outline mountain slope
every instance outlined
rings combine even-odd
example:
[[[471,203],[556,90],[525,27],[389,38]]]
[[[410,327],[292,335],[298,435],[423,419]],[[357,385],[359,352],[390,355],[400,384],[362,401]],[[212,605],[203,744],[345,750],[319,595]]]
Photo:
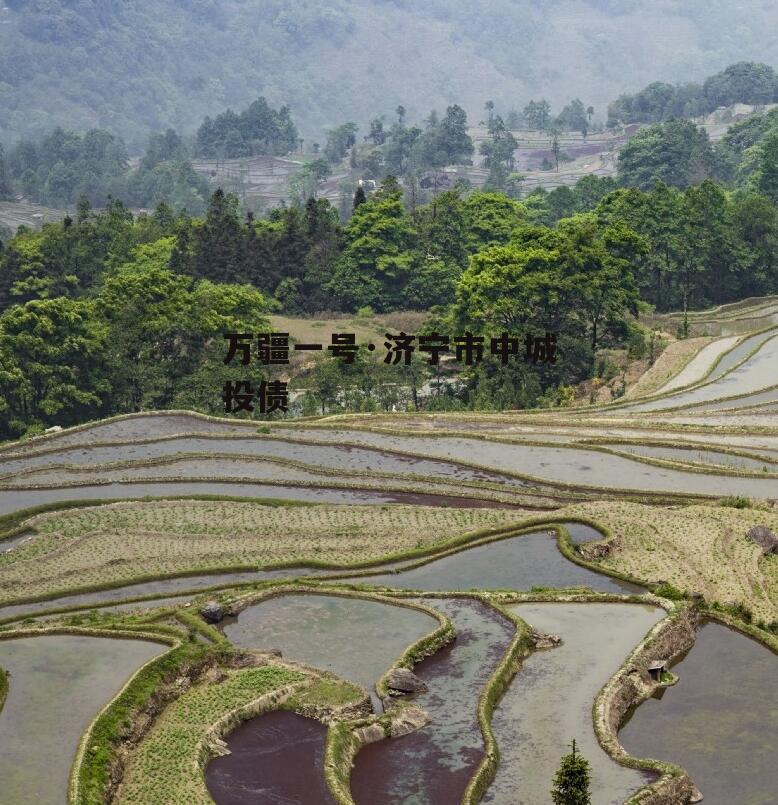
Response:
[[[24,133],[45,131],[58,124],[79,129],[102,125],[123,134],[132,148],[141,146],[149,132],[171,126],[191,132],[204,115],[243,105],[263,94],[274,107],[288,102],[304,136],[320,138],[322,129],[350,118],[361,121],[404,104],[412,117],[419,118],[433,108],[459,101],[477,122],[486,99],[494,99],[499,109],[520,108],[533,96],[545,95],[557,107],[576,95],[595,106],[603,118],[606,103],[622,92],[638,89],[652,80],[698,80],[741,58],[778,64],[778,42],[770,32],[778,29],[778,5],[764,0],[745,0],[737,6],[721,0],[494,0],[475,4],[461,0],[329,0],[327,5],[310,0],[8,0],[0,10],[0,140],[7,142]]]

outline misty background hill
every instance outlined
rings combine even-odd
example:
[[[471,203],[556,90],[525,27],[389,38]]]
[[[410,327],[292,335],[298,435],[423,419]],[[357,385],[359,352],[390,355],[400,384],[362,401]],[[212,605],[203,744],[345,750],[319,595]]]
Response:
[[[462,104],[475,124],[483,115],[484,100],[492,99],[499,109],[522,108],[530,98],[544,96],[557,108],[576,96],[595,106],[597,117],[604,121],[607,103],[623,92],[635,91],[651,81],[697,81],[735,61],[752,59],[778,65],[778,4],[765,0],[544,0],[491,0],[477,4],[460,0],[330,0],[325,4],[309,0],[15,0],[0,0],[0,142],[46,132],[58,125],[79,130],[102,126],[121,134],[134,152],[143,148],[150,133],[170,127],[192,133],[205,115],[243,106],[261,94],[273,105],[289,104],[302,136],[313,138],[347,118],[361,123],[403,104],[414,119],[452,103]]]

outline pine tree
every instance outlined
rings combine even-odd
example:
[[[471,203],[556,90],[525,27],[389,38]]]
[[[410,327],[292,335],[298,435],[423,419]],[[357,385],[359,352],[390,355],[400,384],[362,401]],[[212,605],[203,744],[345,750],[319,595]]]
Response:
[[[196,276],[219,282],[235,282],[244,280],[241,270],[243,259],[242,245],[243,241],[241,223],[238,216],[238,199],[232,194],[226,194],[218,188],[211,196],[206,216],[202,224],[195,232],[195,256],[193,269]]]
[[[358,186],[354,195],[353,204],[354,211],[357,207],[366,202],[367,198],[364,190],[362,186]]]
[[[554,779],[554,787],[551,792],[552,799],[555,805],[590,805],[591,801],[590,784],[590,765],[582,755],[576,751],[576,743],[574,738],[571,745],[572,751],[568,754],[563,756]]]

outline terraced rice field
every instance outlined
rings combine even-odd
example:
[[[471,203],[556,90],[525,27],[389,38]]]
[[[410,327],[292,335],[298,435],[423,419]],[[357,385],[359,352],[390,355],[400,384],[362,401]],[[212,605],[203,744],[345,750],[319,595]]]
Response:
[[[778,728],[749,679],[749,667],[774,675],[778,637],[778,559],[745,535],[755,525],[778,532],[778,326],[778,299],[756,299],[689,317],[695,338],[672,349],[621,402],[605,406],[509,413],[355,415],[262,425],[177,411],[124,416],[0,448],[0,802],[146,803],[282,801],[356,803],[550,802],[551,778],[568,741],[575,738],[593,768],[594,802],[620,802],[644,786],[668,802],[689,802],[696,784],[710,802],[733,802],[730,781],[750,768],[754,802],[774,787],[762,748],[776,745]],[[748,748],[748,764],[716,720],[735,685],[742,700],[737,739]],[[649,659],[675,663],[681,681],[659,701],[640,702],[658,690],[647,671]],[[716,620],[747,633],[722,659],[707,645]],[[691,705],[700,742],[642,740],[659,730],[682,737]],[[732,679],[699,668],[694,657],[740,669]],[[592,706],[602,687],[620,692],[605,715]],[[422,689],[413,696],[391,686],[409,678],[398,669],[413,670]],[[28,749],[45,734],[46,753]],[[741,664],[739,642],[746,641],[749,659]],[[530,627],[562,637],[556,644]]]

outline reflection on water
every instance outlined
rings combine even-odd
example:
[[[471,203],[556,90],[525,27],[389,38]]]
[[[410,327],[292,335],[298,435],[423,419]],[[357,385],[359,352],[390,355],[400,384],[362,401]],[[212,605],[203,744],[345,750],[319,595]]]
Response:
[[[559,634],[564,642],[560,646],[534,653],[527,659],[495,711],[492,722],[502,757],[495,779],[483,801],[504,805],[544,805],[551,802],[550,787],[561,756],[569,751],[568,744],[573,738],[591,766],[593,805],[617,805],[644,785],[647,779],[643,773],[619,765],[606,754],[597,741],[592,724],[592,704],[598,692],[632,649],[664,614],[662,610],[641,605],[619,604],[524,604],[510,608],[524,620],[544,632]]]
[[[80,739],[93,717],[117,692],[134,671],[148,660],[166,650],[164,646],[139,640],[119,640],[82,636],[54,635],[0,641],[0,666],[11,672],[10,687],[5,705],[0,712],[0,804],[5,805],[28,803],[59,805],[66,801],[69,770]]]
[[[719,624],[709,623],[702,628],[692,649],[672,670],[680,676],[679,684],[664,691],[662,698],[651,699],[639,706],[620,733],[620,741],[631,755],[675,762],[685,768],[703,794],[706,805],[770,805],[775,803],[778,790],[778,764],[775,759],[775,748],[778,744],[778,664],[776,656],[757,642]]]
[[[551,532],[535,532],[482,545],[436,560],[417,568],[397,573],[388,573],[357,579],[364,583],[412,589],[429,590],[511,589],[528,590],[534,587],[567,587],[586,586],[599,591],[621,594],[642,592],[642,588],[595,572],[575,564],[564,557],[557,548],[555,535]],[[574,528],[579,537],[600,538],[599,532],[577,523]]]
[[[224,633],[233,644],[249,648],[280,649],[286,659],[300,661],[335,673],[372,691],[375,683],[410,644],[438,628],[437,620],[420,611],[364,599],[317,595],[287,595],[266,600],[249,607],[234,618],[225,622]]]
[[[327,805],[334,801],[325,783],[323,764],[326,727],[321,723],[284,710],[265,714],[250,720],[237,727],[225,740],[231,754],[210,760],[206,768],[206,782],[209,792],[217,805],[246,805],[250,803],[272,803],[276,805]]]
[[[481,690],[506,650],[514,631],[511,623],[483,604],[462,599],[425,601],[446,613],[453,621],[458,636],[454,642],[415,667],[414,672],[428,683],[429,690],[413,700],[431,715],[432,723],[409,735],[367,745],[357,754],[351,780],[352,795],[358,805],[394,805],[399,802],[417,805],[451,805],[460,801],[463,793],[483,754],[483,741],[477,719],[477,702]]]

